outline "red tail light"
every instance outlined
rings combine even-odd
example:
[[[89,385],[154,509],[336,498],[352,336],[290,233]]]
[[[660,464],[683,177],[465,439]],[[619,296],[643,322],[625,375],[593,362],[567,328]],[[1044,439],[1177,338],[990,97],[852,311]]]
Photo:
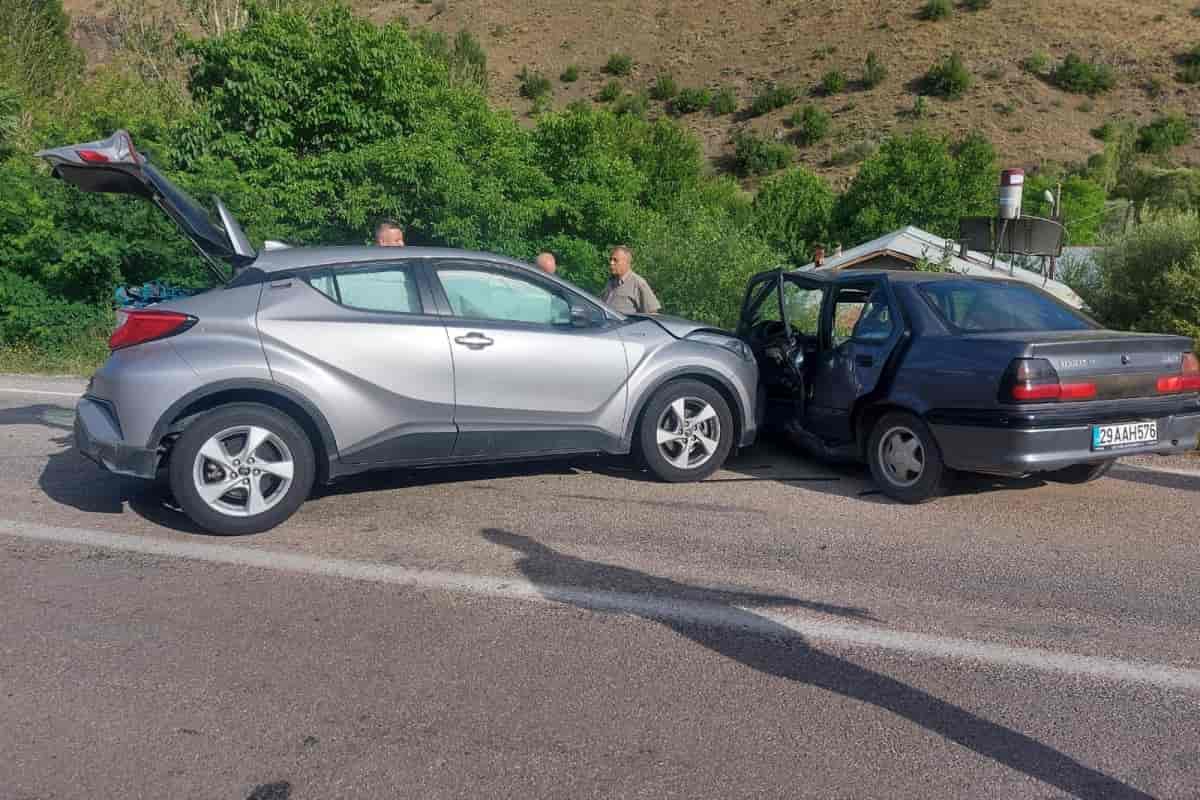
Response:
[[[1022,403],[1067,400],[1087,400],[1095,397],[1097,393],[1096,384],[1091,382],[1061,383],[1057,372],[1047,359],[1015,359],[1010,365],[1002,382],[1000,397],[1002,402],[1018,402]]]
[[[109,339],[109,347],[112,351],[171,336],[184,332],[197,322],[197,318],[176,312],[149,310],[129,310],[120,312],[118,326]]]
[[[85,149],[75,151],[80,159],[88,163],[97,164],[110,163],[110,158],[104,153],[95,150]]]
[[[1194,392],[1200,391],[1200,360],[1195,353],[1183,353],[1181,360],[1180,374],[1160,377],[1157,382],[1158,393],[1171,393]]]

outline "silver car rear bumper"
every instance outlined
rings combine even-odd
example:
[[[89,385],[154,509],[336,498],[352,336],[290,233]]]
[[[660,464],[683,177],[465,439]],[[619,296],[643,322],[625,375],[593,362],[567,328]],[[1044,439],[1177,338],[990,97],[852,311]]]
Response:
[[[75,444],[80,453],[109,471],[119,475],[150,479],[155,477],[158,459],[157,451],[129,445],[123,440],[119,423],[114,412],[108,404],[101,400],[85,397],[77,403],[74,427]]]
[[[1157,417],[1159,442],[1112,450],[1096,451],[1092,449],[1092,425],[1028,429],[962,425],[933,424],[931,429],[940,447],[945,464],[953,469],[1003,475],[1013,475],[1057,470],[1076,464],[1103,461],[1128,455],[1177,453],[1195,449],[1200,432],[1200,412]]]

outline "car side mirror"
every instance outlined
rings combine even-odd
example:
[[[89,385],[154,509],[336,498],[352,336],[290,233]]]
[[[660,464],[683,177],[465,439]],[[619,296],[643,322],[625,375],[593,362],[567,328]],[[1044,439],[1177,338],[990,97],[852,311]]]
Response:
[[[570,308],[570,323],[572,327],[582,328],[595,326],[596,322],[596,318],[592,309],[584,305],[572,305]]]

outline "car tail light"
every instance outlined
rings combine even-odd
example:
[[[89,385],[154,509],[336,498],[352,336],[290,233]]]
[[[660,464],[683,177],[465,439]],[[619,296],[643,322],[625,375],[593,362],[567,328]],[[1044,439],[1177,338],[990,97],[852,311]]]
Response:
[[[1020,358],[1013,360],[1004,376],[1001,389],[1001,401],[1023,403],[1068,400],[1085,400],[1094,398],[1097,393],[1096,383],[1090,382],[1076,382],[1062,383],[1057,372],[1047,359],[1036,359]]]
[[[85,149],[75,151],[82,161],[93,164],[99,164],[110,163],[110,159],[105,153],[95,150]]]
[[[1182,353],[1180,374],[1160,377],[1157,382],[1158,393],[1200,392],[1200,360],[1195,353]]]
[[[109,347],[112,351],[179,334],[193,326],[197,321],[196,317],[176,312],[151,310],[127,310],[118,313],[118,326],[110,336]]]

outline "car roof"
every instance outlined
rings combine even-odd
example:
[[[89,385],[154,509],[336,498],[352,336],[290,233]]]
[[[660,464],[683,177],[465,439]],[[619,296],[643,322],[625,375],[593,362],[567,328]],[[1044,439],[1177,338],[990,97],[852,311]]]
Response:
[[[295,270],[337,264],[348,264],[409,259],[439,259],[485,261],[529,269],[534,268],[525,262],[492,253],[451,248],[428,247],[332,246],[264,249],[249,267],[267,273]]]
[[[874,269],[827,271],[807,270],[785,270],[786,275],[832,284],[851,283],[867,278],[884,278],[892,282],[914,284],[952,280],[957,281],[1008,283],[1023,283],[1003,274],[987,275],[964,274],[956,272],[931,272],[916,270],[890,270]],[[755,276],[755,278],[779,272],[769,271]]]

